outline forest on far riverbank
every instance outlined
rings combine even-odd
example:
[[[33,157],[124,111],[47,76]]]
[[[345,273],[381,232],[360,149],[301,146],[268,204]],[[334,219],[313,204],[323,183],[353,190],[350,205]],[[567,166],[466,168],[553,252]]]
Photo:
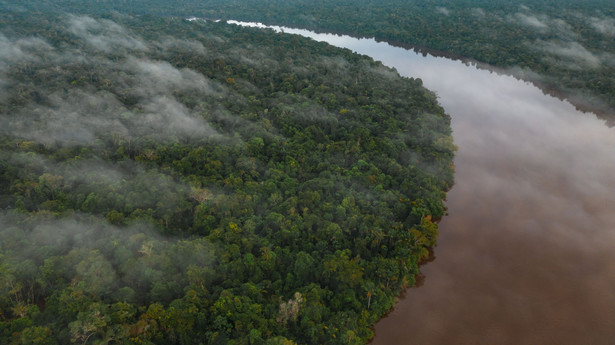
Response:
[[[422,48],[427,51],[476,61],[497,67],[498,71],[511,74],[535,83],[548,92],[569,100],[583,110],[592,110],[611,123],[615,118],[615,8],[610,0],[562,1],[527,0],[523,1],[503,0],[496,1],[484,0],[391,0],[387,1],[365,0],[316,1],[300,0],[216,0],[206,1],[186,0],[170,2],[158,0],[111,0],[102,2],[70,0],[44,1],[27,0],[23,2],[23,8],[67,10],[83,13],[107,13],[112,9],[123,13],[244,20],[349,34],[354,36],[371,37],[402,45]]]

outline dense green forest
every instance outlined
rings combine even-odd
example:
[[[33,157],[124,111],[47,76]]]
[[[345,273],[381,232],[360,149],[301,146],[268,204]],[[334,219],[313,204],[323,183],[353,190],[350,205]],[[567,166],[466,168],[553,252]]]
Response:
[[[371,326],[389,310],[402,288],[413,284],[419,263],[437,241],[436,220],[444,214],[443,198],[453,182],[453,146],[449,118],[420,80],[408,79],[366,57],[300,37],[218,23],[116,13],[104,16],[26,12],[5,2],[0,19],[0,344],[356,344],[372,338]]]
[[[582,109],[594,111],[611,122],[615,121],[615,9],[611,0],[416,0],[313,0],[184,0],[171,2],[159,0],[114,0],[100,1],[64,0],[28,0],[19,2],[19,8],[28,7],[85,12],[108,12],[110,8],[127,13],[203,17],[207,18],[238,19],[344,33],[356,36],[374,37],[401,45],[415,47],[437,54],[460,58],[468,58],[497,67],[498,71],[532,81],[554,95],[567,98]]]

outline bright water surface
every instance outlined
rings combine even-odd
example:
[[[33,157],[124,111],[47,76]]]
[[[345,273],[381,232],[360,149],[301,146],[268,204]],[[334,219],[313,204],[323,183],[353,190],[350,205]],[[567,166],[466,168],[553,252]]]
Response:
[[[568,103],[546,95],[531,84],[451,60],[423,55],[369,39],[362,39],[284,28],[283,32],[299,34],[368,55],[399,71],[401,75],[422,79],[425,86],[438,94],[440,102],[451,116],[455,141],[459,148],[456,158],[456,184],[448,194],[449,215],[441,221],[439,243],[435,251],[436,259],[420,269],[426,278],[421,287],[408,289],[390,314],[376,325],[374,345],[439,344],[615,344],[615,130],[607,127],[593,115],[578,112]]]

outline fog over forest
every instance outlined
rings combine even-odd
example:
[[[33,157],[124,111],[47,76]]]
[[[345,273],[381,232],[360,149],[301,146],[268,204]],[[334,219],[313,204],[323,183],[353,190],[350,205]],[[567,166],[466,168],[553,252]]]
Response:
[[[608,0],[562,1],[412,0],[355,0],[316,3],[304,0],[121,1],[23,0],[18,3],[0,0],[0,344],[360,344],[441,343],[608,343],[613,337],[613,214],[613,119],[615,115],[615,11]],[[376,39],[327,35],[329,44],[287,33],[299,31],[288,26]],[[228,19],[262,22],[248,29]],[[266,29],[272,23],[286,28]]]
[[[373,336],[370,326],[387,312],[403,288],[414,283],[419,263],[436,241],[437,225],[432,221],[444,214],[443,198],[452,181],[453,146],[448,116],[418,80],[402,78],[395,71],[367,58],[306,39],[205,21],[192,22],[181,18],[141,18],[117,14],[106,17],[60,13],[47,18],[14,11],[0,17],[1,115],[0,174],[0,339],[9,343],[101,343],[192,344],[198,338],[213,344],[230,342],[280,344],[325,343],[330,339],[364,342]]]

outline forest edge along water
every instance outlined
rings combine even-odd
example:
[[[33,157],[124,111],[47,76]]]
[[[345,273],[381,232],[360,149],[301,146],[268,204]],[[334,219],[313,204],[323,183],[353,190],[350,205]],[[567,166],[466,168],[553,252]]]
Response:
[[[0,205],[4,227],[0,227],[0,276],[8,284],[0,284],[0,343],[29,343],[43,333],[52,344],[95,342],[152,342],[157,344],[228,343],[280,344],[366,343],[373,338],[373,325],[390,310],[403,288],[413,284],[419,261],[435,244],[438,229],[431,220],[443,215],[445,191],[452,187],[454,148],[449,116],[419,80],[405,78],[371,58],[302,37],[220,23],[192,22],[179,18],[117,16],[111,19],[69,14],[48,15],[24,12],[1,15],[3,31],[20,30],[13,37],[0,37],[8,82],[2,90],[2,133]],[[91,331],[90,316],[104,321]]]
[[[237,25],[261,28],[269,28],[279,32],[293,33],[304,36],[315,35],[329,35],[341,37],[348,37],[359,40],[365,39],[410,51],[421,55],[425,57],[429,56],[437,58],[444,58],[455,61],[460,61],[465,64],[497,73],[501,75],[508,75],[531,83],[540,89],[545,94],[570,103],[574,106],[577,111],[594,113],[600,118],[606,120],[607,125],[611,126],[615,126],[615,113],[609,108],[601,104],[592,101],[591,97],[588,98],[586,94],[582,94],[576,93],[572,90],[565,91],[559,88],[552,83],[545,82],[544,78],[537,74],[526,68],[504,68],[491,65],[461,55],[424,46],[398,41],[389,41],[373,38],[361,37],[359,38],[348,35],[342,32],[313,31],[301,29],[297,29],[274,25],[267,25],[260,23],[229,20],[228,23]],[[304,35],[299,31],[309,32],[309,35]],[[200,18],[192,17],[187,20],[197,20]],[[218,23],[221,20],[213,20]],[[293,32],[293,30],[298,30],[298,32]],[[325,37],[322,41],[326,41]]]
[[[421,79],[426,87],[436,92],[442,105],[451,116],[454,137],[457,147],[455,185],[447,197],[448,216],[440,222],[440,235],[434,261],[420,267],[425,280],[421,287],[408,289],[391,312],[376,325],[373,345],[403,344],[612,344],[615,339],[615,215],[612,211],[615,205],[615,136],[612,129],[592,113],[582,113],[569,103],[548,95],[533,84],[458,61],[414,52],[370,39],[362,39],[272,26],[274,30],[306,36],[367,55],[395,69],[402,75]],[[264,27],[258,24],[228,21],[238,25]]]

